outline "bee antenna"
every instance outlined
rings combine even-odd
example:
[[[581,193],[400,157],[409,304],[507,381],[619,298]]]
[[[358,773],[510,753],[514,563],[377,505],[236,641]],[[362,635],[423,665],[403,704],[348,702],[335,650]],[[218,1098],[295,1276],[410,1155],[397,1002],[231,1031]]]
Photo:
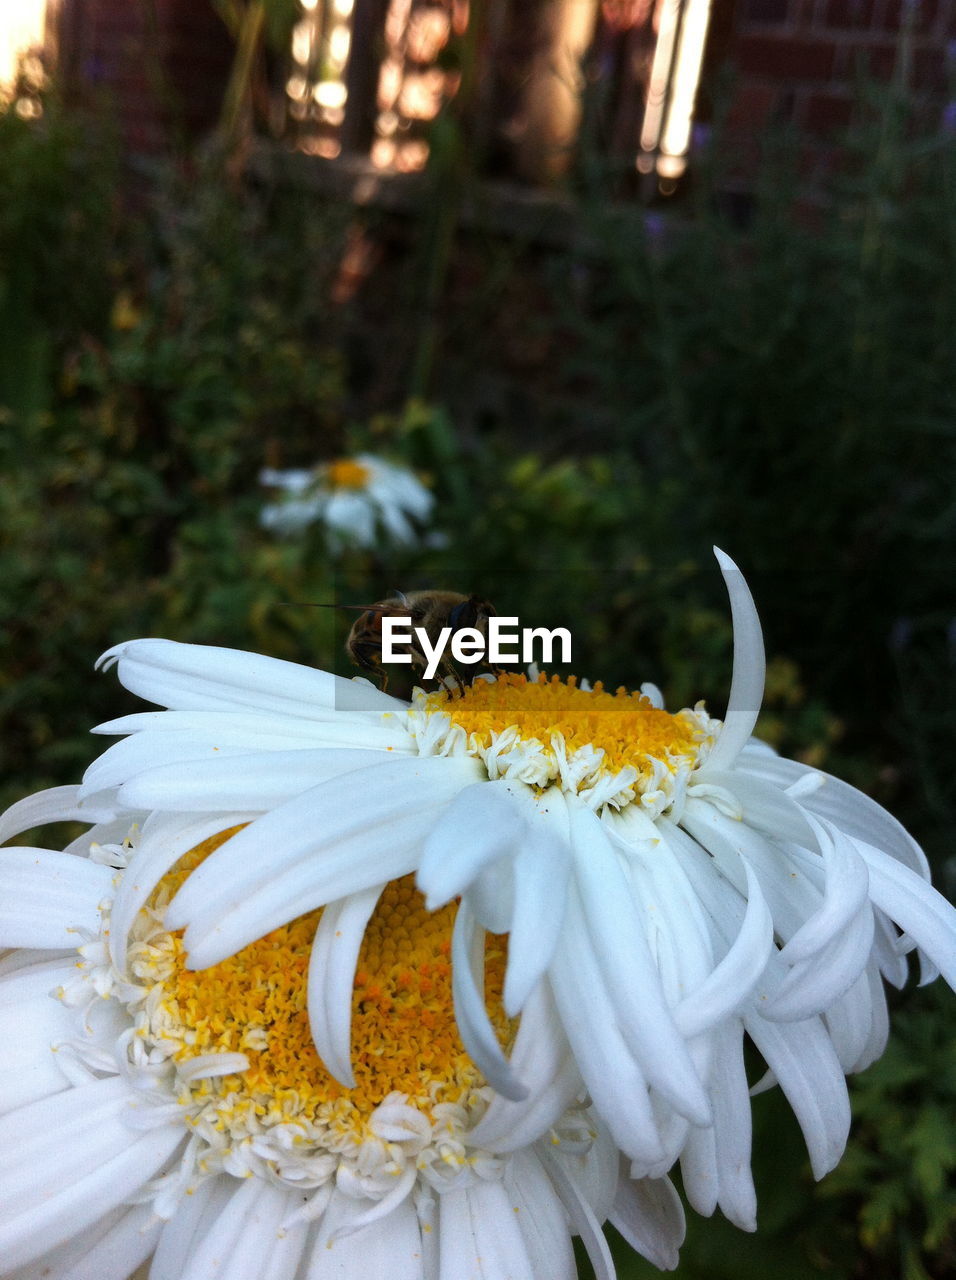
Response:
[[[284,601],[276,603],[283,607],[307,607],[341,609],[365,612],[372,608],[372,606],[366,605],[357,605],[334,603],[302,602],[295,602]]]

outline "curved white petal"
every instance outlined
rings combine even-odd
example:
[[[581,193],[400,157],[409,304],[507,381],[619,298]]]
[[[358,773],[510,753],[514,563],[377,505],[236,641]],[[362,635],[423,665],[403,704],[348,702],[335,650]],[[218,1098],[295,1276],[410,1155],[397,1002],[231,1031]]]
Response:
[[[825,875],[823,898],[818,910],[790,937],[781,952],[781,958],[789,964],[808,959],[850,926],[868,901],[869,879],[865,862],[855,851],[852,842],[832,826],[810,818],[821,854]]]
[[[709,769],[718,770],[730,768],[751,736],[762,703],[766,664],[761,628],[752,596],[741,572],[733,561],[721,550],[713,548],[729,594],[734,630],[734,650],[732,684],[723,728],[711,753],[701,771],[701,777]]]
[[[673,1015],[675,1024],[683,1036],[690,1038],[714,1027],[740,1008],[752,993],[764,970],[773,949],[773,921],[755,875],[749,865],[745,865],[747,880],[746,906],[743,921],[728,951],[703,982],[676,1007]]]
[[[678,1264],[680,1247],[683,1242],[686,1228],[684,1212],[679,1196],[668,1178],[634,1180],[621,1176],[610,1220],[631,1247],[661,1270],[675,1270]]]
[[[459,907],[452,934],[452,979],[455,1016],[464,1047],[476,1065],[497,1092],[513,1102],[522,1102],[528,1095],[527,1087],[516,1076],[502,1051],[487,1013],[484,1000],[484,931],[477,926],[467,902],[463,900]]]
[[[385,1218],[352,1230],[349,1226],[368,1210],[368,1201],[356,1201],[338,1192],[332,1198],[301,1275],[301,1280],[350,1280],[354,1277],[387,1277],[392,1280],[426,1280],[422,1259],[422,1234],[411,1198],[407,1197]]]
[[[65,853],[43,849],[21,847],[0,849],[0,946],[9,947],[75,949],[82,940],[77,931],[82,928],[96,933],[100,922],[99,904],[112,892],[113,873],[111,869]]]
[[[58,1000],[51,997],[50,992],[76,975],[75,957],[65,963],[61,960],[39,964],[19,971],[0,981],[0,1115],[17,1108],[65,1089],[70,1081],[58,1065],[60,1060],[53,1047],[75,1034],[74,1013]]]
[[[475,761],[432,758],[397,761],[352,773],[308,791],[251,823],[212,854],[189,878],[167,910],[167,928],[188,927],[185,937],[192,968],[203,968],[217,962],[273,929],[308,910],[413,871],[425,836],[438,810],[474,778]]]
[[[128,935],[138,914],[162,878],[185,854],[205,841],[221,833],[229,825],[237,825],[254,815],[230,814],[228,819],[221,815],[153,814],[146,821],[138,839],[134,856],[120,880],[111,910],[109,944],[111,961],[120,973],[126,973]]]
[[[322,783],[332,781],[348,773],[382,764],[385,749],[339,748],[317,748],[264,754],[226,755],[202,760],[194,759],[147,770],[120,786],[117,797],[120,803],[131,808],[209,812],[236,809],[265,812]]]
[[[516,1150],[506,1165],[503,1182],[504,1189],[511,1202],[528,1255],[534,1278],[545,1277],[549,1280],[578,1280],[568,1224],[562,1204],[538,1158],[527,1150]]]
[[[597,1280],[615,1280],[615,1268],[601,1225],[577,1182],[571,1173],[570,1163],[543,1149],[542,1157],[552,1182],[564,1205],[574,1233],[580,1236],[586,1250]]]
[[[149,1280],[181,1280],[188,1259],[229,1201],[235,1189],[234,1180],[228,1176],[201,1180],[191,1194],[184,1195],[176,1206],[173,1218],[163,1226],[149,1272]]]
[[[274,1251],[288,1231],[298,1240],[300,1252],[305,1245],[305,1227],[283,1228],[282,1224],[300,1198],[290,1188],[275,1186],[258,1176],[246,1180],[230,1179],[232,1193],[225,1201],[216,1217],[208,1223],[183,1262],[179,1280],[259,1280]],[[290,1257],[284,1280],[293,1280],[296,1263]]]
[[[818,1180],[837,1165],[845,1147],[850,1123],[850,1110],[844,1075],[829,1037],[819,1018],[811,1018],[801,1022],[781,1024],[768,1022],[756,1013],[744,1016],[744,1025],[788,1099],[803,1132],[814,1175]]]
[[[351,1064],[351,1011],[356,965],[366,926],[374,910],[384,886],[374,886],[369,889],[328,905],[323,912],[311,950],[307,993],[310,1025],[316,1049],[328,1071],[348,1089],[355,1085]]]
[[[0,1173],[0,1255],[10,1268],[24,1265],[78,1233],[127,1200],[155,1174],[185,1137],[183,1127],[177,1124],[136,1132],[123,1122],[123,1114],[132,1100],[129,1087],[122,1079],[112,1078],[67,1090],[0,1117],[0,1149],[8,1154]]]
[[[516,1038],[509,1059],[511,1070],[528,1088],[528,1099],[521,1102],[511,1101],[499,1094],[494,1096],[487,1110],[468,1137],[473,1146],[499,1153],[516,1151],[532,1143],[554,1126],[584,1085],[562,1029],[549,984],[543,981],[532,993],[523,1010]]]
[[[475,1280],[536,1280],[528,1253],[511,1199],[500,1182],[477,1183],[465,1189],[441,1194],[439,1208],[440,1280],[462,1279]]]
[[[708,1124],[711,1119],[706,1095],[684,1041],[677,1029],[665,999],[657,969],[638,920],[630,888],[619,861],[597,816],[582,806],[573,806],[569,814],[574,852],[574,872],[589,936],[622,1034],[647,1079],[678,1112],[698,1124]]]
[[[956,909],[919,875],[886,853],[857,838],[853,843],[868,867],[871,900],[916,942],[917,946],[931,958],[950,987],[956,989]]]
[[[505,780],[490,781],[482,779],[462,789],[438,819],[425,842],[417,874],[417,883],[426,900],[427,910],[434,910],[462,894],[483,869],[516,849],[526,833],[528,812],[534,804],[532,788]]]
[[[114,813],[110,806],[82,804],[79,796],[80,788],[74,784],[47,789],[26,797],[12,805],[0,815],[0,845],[25,831],[52,823],[67,821],[86,822],[92,824],[110,820]]]
[[[291,662],[227,648],[182,643],[145,637],[118,645],[103,653],[96,666],[107,671],[116,662],[121,684],[145,700],[174,710],[239,711],[257,710],[308,719],[310,706],[335,707],[344,711],[369,710],[404,711],[404,704],[378,691],[367,682],[353,681]]]
[[[512,1017],[518,1014],[548,968],[558,942],[564,920],[568,884],[571,871],[571,853],[568,806],[563,796],[554,791],[534,805],[525,836],[513,862],[514,903],[509,933],[508,961],[503,995],[505,1011]]]
[[[647,1082],[618,1025],[616,1015],[605,987],[604,977],[593,951],[577,890],[572,881],[562,946],[556,950],[549,976],[564,1029],[596,1109],[610,1129],[618,1146],[644,1169],[656,1169],[665,1159],[665,1152],[649,1098]]]
[[[77,1233],[61,1245],[15,1272],[3,1271],[4,1280],[87,1280],[127,1280],[153,1252],[163,1224],[156,1216],[150,1205],[139,1205],[132,1208],[122,1206],[105,1215],[85,1231]]]
[[[923,877],[929,880],[929,868],[925,855],[919,846],[897,820],[871,798],[852,786],[828,774],[814,770],[804,764],[774,755],[748,753],[738,766],[740,770],[764,779],[782,788],[792,788],[811,778],[819,780],[819,786],[798,796],[798,803],[802,809],[832,823],[846,834],[863,840],[881,849]]]

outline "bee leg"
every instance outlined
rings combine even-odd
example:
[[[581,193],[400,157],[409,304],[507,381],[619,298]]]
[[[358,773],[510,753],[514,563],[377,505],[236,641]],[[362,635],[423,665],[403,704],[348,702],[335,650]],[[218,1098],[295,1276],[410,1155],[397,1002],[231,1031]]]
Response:
[[[450,677],[454,682],[459,697],[464,697],[464,686],[460,674],[449,658],[444,657],[440,665],[440,669],[443,679]],[[455,696],[453,692],[449,690],[450,696]]]

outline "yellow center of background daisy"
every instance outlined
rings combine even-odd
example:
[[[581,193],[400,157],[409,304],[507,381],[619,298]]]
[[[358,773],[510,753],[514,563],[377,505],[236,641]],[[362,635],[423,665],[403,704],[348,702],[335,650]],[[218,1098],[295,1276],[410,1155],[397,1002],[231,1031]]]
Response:
[[[569,753],[588,746],[604,750],[603,768],[613,771],[640,764],[647,755],[663,761],[673,756],[696,757],[699,734],[697,726],[684,712],[672,714],[654,707],[646,696],[619,688],[613,695],[605,691],[599,681],[590,691],[579,688],[573,675],[564,682],[557,676],[539,675],[535,682],[522,675],[502,672],[495,681],[478,680],[464,690],[463,695],[451,698],[443,691],[429,695],[429,703],[449,716],[452,722],[487,747],[493,736],[514,727],[522,739],[535,739],[547,745],[555,734],[561,735]]]
[[[360,1140],[371,1112],[390,1094],[398,1092],[423,1110],[445,1101],[472,1107],[484,1082],[460,1043],[454,1018],[451,984],[450,939],[456,903],[429,914],[411,876],[388,884],[368,924],[360,951],[352,1001],[352,1057],[356,1086],[350,1090],[328,1075],[314,1047],[308,1022],[306,988],[310,952],[322,909],[309,913],[272,932],[221,963],[200,971],[186,969],[187,956],[180,933],[155,932],[133,951],[133,969],[141,982],[155,982],[148,1001],[151,1038],[173,1050],[172,1059],[183,1065],[200,1055],[236,1052],[247,1056],[249,1069],[234,1075],[204,1078],[189,1085],[187,1103],[216,1102],[216,1125],[233,1129],[244,1120],[259,1126],[300,1120]],[[501,1042],[507,1046],[516,1027],[500,1007],[505,964],[504,939],[488,938],[485,981],[488,1010]],[[226,831],[191,850],[161,882],[146,913],[155,919],[191,872],[235,831]]]
[[[333,488],[360,489],[365,488],[370,477],[369,467],[352,459],[344,458],[330,462],[326,468],[326,476],[328,484]]]

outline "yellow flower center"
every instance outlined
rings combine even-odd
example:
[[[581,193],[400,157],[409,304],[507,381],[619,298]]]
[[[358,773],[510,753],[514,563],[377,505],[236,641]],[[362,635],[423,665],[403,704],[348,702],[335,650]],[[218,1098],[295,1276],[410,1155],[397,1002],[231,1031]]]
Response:
[[[645,695],[618,688],[614,694],[606,693],[599,681],[590,691],[579,688],[573,675],[565,682],[558,677],[540,674],[535,682],[522,675],[504,672],[494,681],[477,680],[460,695],[450,698],[444,692],[428,695],[432,705],[441,709],[482,748],[490,745],[494,736],[515,728],[521,740],[535,740],[548,744],[555,735],[560,735],[569,754],[586,747],[604,751],[603,769],[614,773],[630,765],[640,770],[645,759],[696,758],[700,730],[691,713],[672,714],[654,707]]]
[[[341,458],[328,463],[326,467],[326,476],[328,484],[333,488],[356,489],[365,488],[370,478],[370,471],[367,466],[353,459],[347,458]]]
[[[457,908],[455,903],[429,914],[411,876],[387,885],[367,927],[359,956],[352,1001],[352,1039],[355,1088],[345,1088],[326,1071],[312,1043],[307,1013],[306,986],[310,952],[322,909],[313,911],[272,932],[221,963],[201,971],[188,970],[181,934],[155,930],[133,951],[133,969],[140,982],[152,986],[147,1003],[150,1036],[182,1066],[202,1054],[245,1053],[250,1067],[240,1073],[201,1079],[187,1086],[186,1104],[213,1102],[215,1127],[253,1132],[271,1124],[303,1121],[313,1139],[320,1133],[329,1141],[364,1138],[370,1114],[389,1094],[404,1093],[407,1102],[427,1113],[437,1103],[457,1103],[471,1110],[484,1104],[477,1092],[485,1083],[460,1043],[454,1018],[451,983],[450,936]],[[503,939],[490,938],[486,953],[486,995],[490,1017],[503,1044],[508,1046],[515,1028],[500,1007],[506,958]],[[154,921],[191,871],[234,832],[233,828],[205,842],[185,856],[161,882],[145,914]]]

